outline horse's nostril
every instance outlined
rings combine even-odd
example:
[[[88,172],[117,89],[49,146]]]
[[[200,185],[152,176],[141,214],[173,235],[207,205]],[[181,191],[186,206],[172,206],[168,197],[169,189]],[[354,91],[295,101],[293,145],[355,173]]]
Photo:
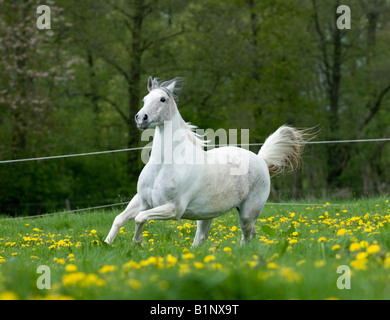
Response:
[[[135,116],[135,120],[137,120],[139,115],[137,113]]]
[[[145,114],[143,118],[143,121],[146,121],[148,118],[147,114]]]

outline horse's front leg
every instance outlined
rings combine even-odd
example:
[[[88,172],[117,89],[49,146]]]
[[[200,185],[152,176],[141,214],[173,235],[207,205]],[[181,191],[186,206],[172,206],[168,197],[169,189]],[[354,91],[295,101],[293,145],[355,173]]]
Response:
[[[128,221],[135,218],[135,217],[138,213],[140,209],[140,200],[138,194],[136,194],[132,199],[124,211],[118,215],[116,217],[109,233],[105,240],[106,243],[111,244],[113,241],[120,228]]]
[[[177,208],[174,204],[168,203],[170,204],[165,204],[161,206],[150,209],[151,210],[141,211],[135,218],[135,234],[133,240],[134,243],[141,243],[143,240],[143,227],[146,222],[150,220],[161,220],[180,219],[182,211]]]

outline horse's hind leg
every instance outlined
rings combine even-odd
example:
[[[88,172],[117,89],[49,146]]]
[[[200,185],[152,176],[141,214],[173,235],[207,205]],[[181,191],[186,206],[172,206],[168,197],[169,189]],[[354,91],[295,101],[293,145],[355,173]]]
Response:
[[[133,219],[134,219],[137,214],[139,213],[140,207],[140,203],[139,196],[135,195],[130,202],[124,211],[118,215],[116,217],[109,233],[105,240],[106,243],[111,244],[119,230],[128,220]]]
[[[200,245],[208,238],[210,225],[211,225],[212,219],[207,219],[209,220],[198,220],[197,223],[197,229],[193,244],[192,243],[192,247],[195,247]]]
[[[239,222],[242,233],[241,244],[249,243],[256,234],[255,223],[262,211],[268,197],[262,197],[259,195],[256,195],[249,197],[240,205],[239,212]]]

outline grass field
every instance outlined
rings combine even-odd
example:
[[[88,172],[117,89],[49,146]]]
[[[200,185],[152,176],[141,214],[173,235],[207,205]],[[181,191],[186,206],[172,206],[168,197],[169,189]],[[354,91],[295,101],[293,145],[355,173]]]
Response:
[[[0,219],[0,299],[226,299],[390,299],[390,208],[388,198],[351,201],[342,205],[267,205],[257,223],[257,235],[249,245],[240,246],[241,234],[236,210],[232,211],[214,220],[208,241],[199,248],[190,248],[196,229],[196,221],[150,221],[144,227],[144,244],[134,246],[130,243],[134,232],[134,221],[130,222],[123,227],[111,247],[103,242],[118,211],[96,211],[60,215],[31,219],[6,221]],[[48,280],[43,281],[40,277],[48,273],[37,273],[37,269],[41,264],[50,267],[50,289],[38,289],[37,280],[48,285]],[[350,289],[338,289],[337,280],[346,286],[348,273],[337,273],[338,267],[343,265],[350,268]]]

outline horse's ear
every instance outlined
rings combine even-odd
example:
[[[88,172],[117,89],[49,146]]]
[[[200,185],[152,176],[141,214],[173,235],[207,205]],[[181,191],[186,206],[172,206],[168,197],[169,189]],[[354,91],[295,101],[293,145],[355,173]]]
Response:
[[[173,81],[173,82],[169,84],[166,88],[171,92],[173,93],[175,88],[176,82],[176,80]]]
[[[154,89],[158,88],[159,86],[157,78],[155,78],[153,79],[151,75],[148,79],[148,83],[147,88],[149,92],[153,90]]]
[[[173,96],[176,101],[178,100],[178,96],[181,90],[183,79],[179,77],[177,77],[175,78],[164,82],[159,85],[161,87],[163,87],[167,89]]]
[[[151,75],[148,79],[147,88],[149,92],[153,89],[153,79]]]

